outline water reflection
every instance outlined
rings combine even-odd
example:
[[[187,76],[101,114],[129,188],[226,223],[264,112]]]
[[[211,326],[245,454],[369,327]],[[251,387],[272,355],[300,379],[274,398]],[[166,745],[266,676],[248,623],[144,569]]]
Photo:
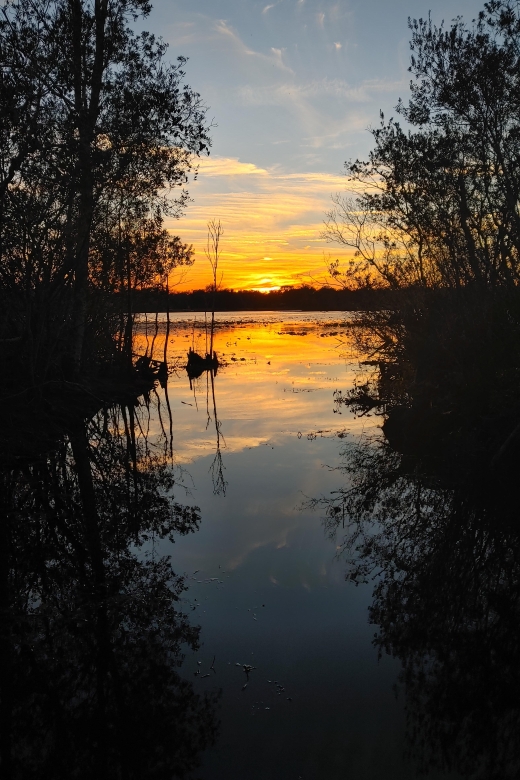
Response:
[[[213,423],[215,430],[215,455],[210,468],[213,485],[213,491],[215,495],[226,495],[226,491],[227,483],[224,477],[224,467],[222,457],[222,447],[226,447],[224,435],[222,434],[221,423],[218,417],[215,387],[215,378],[216,370],[211,369],[207,372],[211,384],[212,418],[209,409],[209,388],[207,384],[206,391],[207,427]]]
[[[21,460],[16,457],[16,442],[12,442],[11,459],[1,469],[0,578],[0,753],[2,778],[160,778],[187,777],[198,763],[200,752],[212,742],[216,733],[215,694],[198,694],[179,671],[186,649],[197,649],[199,633],[178,606],[186,585],[183,577],[175,574],[168,557],[157,554],[156,543],[195,531],[199,522],[198,509],[183,506],[172,499],[173,473],[161,451],[152,448],[146,434],[147,409],[131,406],[100,410],[87,424],[78,418],[46,454]]]
[[[222,365],[216,378],[218,417],[224,424],[221,429],[225,436],[226,447],[222,448],[228,454],[263,445],[280,432],[306,435],[311,432],[326,431],[329,436],[348,423],[350,430],[363,428],[348,415],[348,420],[331,415],[331,393],[340,381],[350,383],[355,374],[354,366],[344,357],[352,352],[347,319],[340,313],[239,312],[217,314],[215,347]],[[168,347],[168,362],[175,370],[168,380],[175,398],[173,404],[175,449],[177,462],[188,464],[214,448],[213,423],[208,430],[203,426],[208,372],[204,372],[189,390],[185,370],[188,347],[204,353],[206,337],[203,314],[178,313],[171,315],[172,333]],[[154,334],[143,316],[136,334],[135,350],[150,354]],[[155,342],[155,355],[163,354],[164,330],[160,330]]]
[[[422,404],[414,395],[414,384],[389,381],[389,367],[382,367],[376,383],[365,383],[346,396],[336,396],[338,403],[366,414],[370,409],[385,411],[384,436],[345,447],[343,468],[348,478],[347,486],[321,502],[326,508],[325,524],[329,534],[340,539],[352,582],[376,582],[369,620],[379,627],[374,642],[380,651],[398,658],[402,664],[401,681],[407,709],[409,749],[422,771],[438,768],[474,778],[517,778],[520,772],[520,663],[520,534],[516,480],[519,450],[512,442],[498,462],[484,426],[465,425],[446,396],[441,403]]]
[[[370,589],[350,587],[344,580],[344,565],[335,559],[335,549],[325,537],[314,513],[300,510],[304,497],[335,486],[338,476],[326,466],[335,465],[346,428],[356,436],[373,425],[374,419],[356,420],[348,410],[332,408],[334,388],[350,384],[356,370],[348,358],[350,343],[348,324],[340,313],[279,313],[218,315],[215,348],[222,364],[214,383],[217,411],[214,415],[210,374],[201,377],[190,390],[185,369],[188,346],[205,353],[204,324],[193,328],[193,316],[173,315],[169,360],[180,368],[170,376],[175,455],[203,518],[199,531],[178,541],[172,551],[177,569],[189,572],[190,598],[202,627],[203,646],[185,665],[199,689],[217,683],[222,689],[220,735],[215,747],[206,752],[199,776],[205,780],[315,778],[341,780],[350,775],[366,780],[376,777],[407,780],[415,776],[414,768],[402,763],[403,716],[392,690],[396,665],[391,660],[379,664],[370,643],[372,632],[366,621]],[[221,449],[227,493],[215,495],[211,471],[218,445],[213,419],[218,418],[226,446]],[[138,335],[146,351],[145,326]],[[165,552],[171,549],[166,541],[157,547]],[[243,668],[253,667],[248,680]],[[155,344],[162,350],[161,332]]]

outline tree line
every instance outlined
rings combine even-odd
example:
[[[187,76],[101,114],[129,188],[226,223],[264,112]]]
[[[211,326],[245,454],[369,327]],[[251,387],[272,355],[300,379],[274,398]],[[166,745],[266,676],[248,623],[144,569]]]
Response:
[[[140,289],[133,292],[133,312],[184,311],[210,311],[214,303],[215,311],[234,311],[307,310],[356,311],[370,309],[393,308],[399,305],[400,296],[398,291],[386,289],[358,289],[354,290],[324,286],[317,288],[307,285],[296,287],[288,287],[272,291],[267,294],[254,290],[217,289],[214,293],[212,288],[181,292],[169,292],[165,289],[150,288]]]

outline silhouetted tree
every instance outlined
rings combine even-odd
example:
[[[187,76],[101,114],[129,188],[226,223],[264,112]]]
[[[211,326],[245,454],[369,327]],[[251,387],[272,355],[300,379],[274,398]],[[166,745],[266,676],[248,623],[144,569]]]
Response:
[[[397,120],[381,118],[381,125],[372,131],[375,144],[367,162],[356,161],[345,164],[349,177],[366,190],[357,200],[336,195],[333,210],[329,213],[325,233],[328,239],[355,248],[356,257],[345,272],[336,263],[330,268],[335,279],[348,284],[382,284],[395,287],[414,285],[434,287],[491,289],[516,286],[520,279],[520,221],[518,209],[520,192],[520,161],[517,150],[520,133],[520,16],[517,3],[506,0],[492,0],[470,28],[459,18],[448,28],[434,26],[430,19],[412,21],[411,99],[407,105],[400,101],[396,109],[411,129],[404,129]]]
[[[52,3],[17,0],[2,7],[0,14],[0,61],[2,76],[0,94],[2,150],[0,180],[0,278],[3,288],[22,310],[18,330],[38,339],[45,330],[31,320],[33,311],[48,319],[53,305],[60,313],[55,325],[71,353],[75,368],[79,368],[87,323],[88,286],[95,280],[100,281],[99,268],[111,258],[114,269],[126,269],[138,258],[143,268],[150,259],[150,241],[154,254],[162,256],[155,273],[159,277],[173,250],[162,227],[163,215],[177,215],[186,203],[187,193],[183,188],[175,198],[169,196],[173,187],[183,187],[198,155],[209,147],[204,109],[199,95],[184,84],[183,57],[175,65],[165,62],[166,44],[147,33],[133,33],[128,22],[148,14],[151,6],[144,0],[95,0],[56,0]],[[108,233],[118,250],[105,253]],[[57,297],[65,290],[62,304],[57,307]],[[142,278],[150,277],[150,268],[140,273]],[[10,319],[4,326],[14,328]]]

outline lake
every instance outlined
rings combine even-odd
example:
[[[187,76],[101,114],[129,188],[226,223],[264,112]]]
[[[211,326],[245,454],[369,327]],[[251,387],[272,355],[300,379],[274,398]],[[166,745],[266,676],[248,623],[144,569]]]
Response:
[[[168,360],[175,368],[168,381],[177,501],[201,507],[200,529],[175,541],[157,541],[156,553],[171,555],[174,570],[188,579],[183,602],[192,622],[200,625],[201,650],[186,657],[181,671],[199,691],[218,689],[220,727],[216,745],[205,752],[197,776],[206,780],[243,779],[274,780],[367,780],[416,777],[415,765],[406,759],[404,701],[395,691],[401,663],[373,647],[374,626],[367,619],[375,582],[357,585],[346,580],[346,565],[318,512],[309,507],[309,499],[330,495],[346,482],[339,470],[346,447],[380,436],[381,417],[356,415],[335,402],[335,390],[349,391],[359,373],[359,358],[351,337],[350,316],[337,312],[218,313],[214,347],[222,363],[214,379],[206,372],[191,384],[183,367],[189,347],[204,355],[207,337],[203,314],[172,313]],[[152,318],[140,315],[135,348],[161,359],[164,351],[164,317],[160,315],[158,330]],[[164,391],[158,388],[149,421],[149,436],[158,444],[169,436]]]

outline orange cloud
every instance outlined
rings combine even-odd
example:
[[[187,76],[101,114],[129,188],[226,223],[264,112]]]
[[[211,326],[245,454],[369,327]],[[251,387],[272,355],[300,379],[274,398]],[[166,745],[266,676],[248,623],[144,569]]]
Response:
[[[332,246],[320,237],[325,214],[330,208],[330,195],[346,189],[347,181],[344,176],[321,173],[286,174],[276,169],[269,170],[231,158],[208,158],[201,162],[198,178],[190,187],[193,202],[182,219],[168,224],[169,229],[194,246],[196,251],[196,263],[176,289],[191,289],[204,287],[212,281],[210,267],[204,253],[209,219],[220,219],[224,228],[220,268],[223,274],[222,286],[235,289],[272,288],[314,279],[326,280],[326,261],[328,256],[344,258],[349,254],[348,250]]]

